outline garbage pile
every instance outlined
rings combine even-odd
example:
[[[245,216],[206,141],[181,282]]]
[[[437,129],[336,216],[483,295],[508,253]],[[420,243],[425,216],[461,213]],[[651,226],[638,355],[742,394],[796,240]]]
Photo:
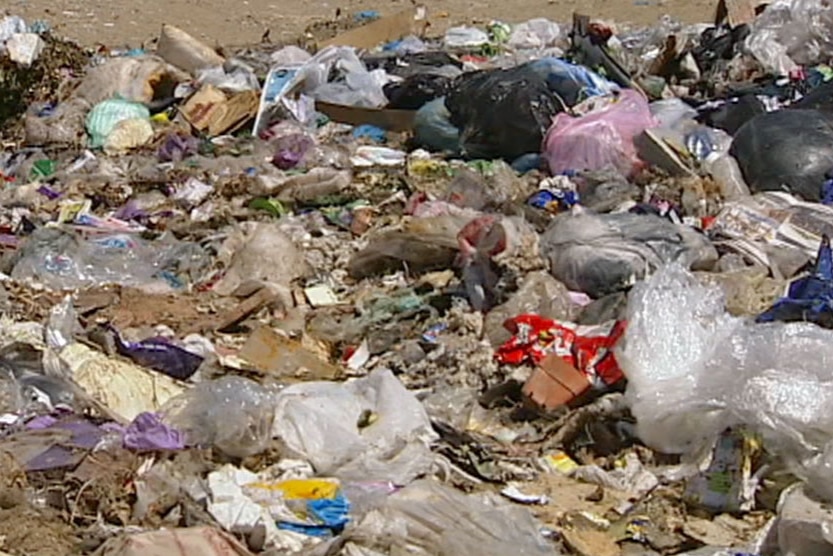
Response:
[[[295,45],[260,44],[220,53],[172,25],[164,25],[154,50],[88,51],[52,36],[47,25],[10,16],[0,20],[0,272],[0,555],[139,554],[470,555],[819,555],[832,553],[833,451],[833,80],[833,7],[819,0],[777,0],[765,6],[725,1],[712,24],[683,26],[667,18],[645,29],[575,15],[571,23],[536,19],[515,25],[459,26],[433,37],[422,5],[382,19],[375,12],[307,31]]]

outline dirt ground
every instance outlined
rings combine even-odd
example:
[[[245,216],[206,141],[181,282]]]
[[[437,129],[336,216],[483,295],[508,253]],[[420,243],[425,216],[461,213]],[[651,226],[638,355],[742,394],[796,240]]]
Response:
[[[45,20],[60,34],[87,45],[104,44],[111,47],[140,46],[156,37],[162,24],[169,23],[179,26],[208,42],[228,46],[256,43],[268,29],[274,42],[295,39],[312,21],[331,18],[340,8],[345,14],[374,9],[385,15],[409,6],[409,0],[133,0],[12,0],[4,6],[7,12],[22,16],[28,20]],[[425,0],[435,26],[441,29],[453,24],[487,22],[493,18],[513,23],[536,17],[544,17],[556,21],[569,21],[573,12],[578,11],[609,20],[650,24],[666,13],[685,22],[700,22],[710,20],[717,0]]]

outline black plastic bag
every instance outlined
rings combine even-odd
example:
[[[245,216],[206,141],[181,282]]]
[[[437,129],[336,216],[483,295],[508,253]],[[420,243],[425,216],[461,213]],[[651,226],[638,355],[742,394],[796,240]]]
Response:
[[[821,194],[821,186],[825,179],[825,174],[833,168],[833,124],[825,113],[815,110],[788,109],[764,114],[755,117],[740,128],[734,138],[730,152],[737,160],[744,177],[752,192],[767,191],[787,191],[808,201],[819,202]]]
[[[766,112],[765,106],[756,96],[751,94],[729,99],[717,107],[701,109],[697,119],[707,126],[723,130],[733,136],[743,125],[756,116]]]
[[[382,88],[389,101],[387,107],[393,109],[417,110],[429,102],[446,94],[450,87],[452,80],[444,76],[429,74],[419,74],[407,78],[401,82],[395,82],[387,84]]]
[[[460,132],[460,142],[465,156],[469,158],[500,159],[511,161],[527,153],[540,152],[543,137],[550,125],[554,115],[564,110],[563,104],[550,89],[545,79],[526,64],[510,69],[487,70],[463,74],[455,79],[446,98],[445,104],[451,114],[450,121]]]

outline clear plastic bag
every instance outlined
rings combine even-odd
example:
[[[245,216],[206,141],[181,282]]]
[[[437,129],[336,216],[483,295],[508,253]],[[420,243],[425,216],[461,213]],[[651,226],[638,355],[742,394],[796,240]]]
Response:
[[[770,4],[763,13],[754,23],[751,31],[745,42],[745,48],[768,70],[785,76],[800,66],[811,66],[827,62],[833,54],[833,8],[826,0],[779,0]]]
[[[480,495],[465,495],[451,488],[429,480],[419,480],[391,496],[382,508],[369,514],[349,535],[349,542],[386,554],[412,554],[416,556],[505,556],[510,554],[520,556],[545,555],[556,556],[559,552],[540,535],[539,526],[527,510],[520,507],[485,499]]]
[[[87,240],[74,233],[55,228],[41,228],[30,236],[16,255],[11,276],[19,280],[32,280],[57,290],[112,283],[116,284],[138,286],[156,286],[161,288],[180,287],[184,282],[197,280],[209,263],[208,254],[197,245],[179,242],[171,237],[148,242],[127,234],[116,234],[97,236]]]
[[[182,394],[168,401],[160,410],[166,424],[183,433],[187,444],[193,446],[212,446],[232,457],[245,457],[259,453],[266,449],[271,439],[275,398],[273,392],[251,380],[235,376],[227,376],[219,379],[200,383]]]
[[[647,101],[636,91],[626,89],[608,104],[583,116],[575,117],[565,113],[557,114],[544,139],[543,154],[552,173],[557,174],[572,170],[600,170],[611,165],[627,176],[632,173],[638,161],[633,139],[646,129],[656,126],[656,122],[651,113]]]
[[[736,425],[750,426],[762,434],[769,450],[789,461],[798,475],[811,479],[810,486],[829,499],[833,494],[829,488],[831,470],[824,463],[833,446],[833,382],[828,371],[833,363],[833,332],[808,323],[782,323],[752,324],[725,313],[723,296],[717,286],[702,286],[693,275],[673,264],[631,290],[628,329],[615,355],[628,379],[626,398],[637,421],[640,438],[651,447],[667,453],[693,452],[706,446],[725,428]]]

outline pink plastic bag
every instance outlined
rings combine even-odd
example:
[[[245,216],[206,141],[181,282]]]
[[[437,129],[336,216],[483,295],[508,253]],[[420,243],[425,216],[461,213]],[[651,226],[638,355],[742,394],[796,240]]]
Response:
[[[599,170],[611,164],[625,175],[630,175],[639,163],[633,139],[644,130],[659,125],[652,116],[646,99],[635,90],[624,90],[615,99],[583,116],[575,117],[565,113],[557,114],[544,139],[543,154],[552,173],[559,174],[569,170]],[[598,104],[599,99],[590,99]]]

